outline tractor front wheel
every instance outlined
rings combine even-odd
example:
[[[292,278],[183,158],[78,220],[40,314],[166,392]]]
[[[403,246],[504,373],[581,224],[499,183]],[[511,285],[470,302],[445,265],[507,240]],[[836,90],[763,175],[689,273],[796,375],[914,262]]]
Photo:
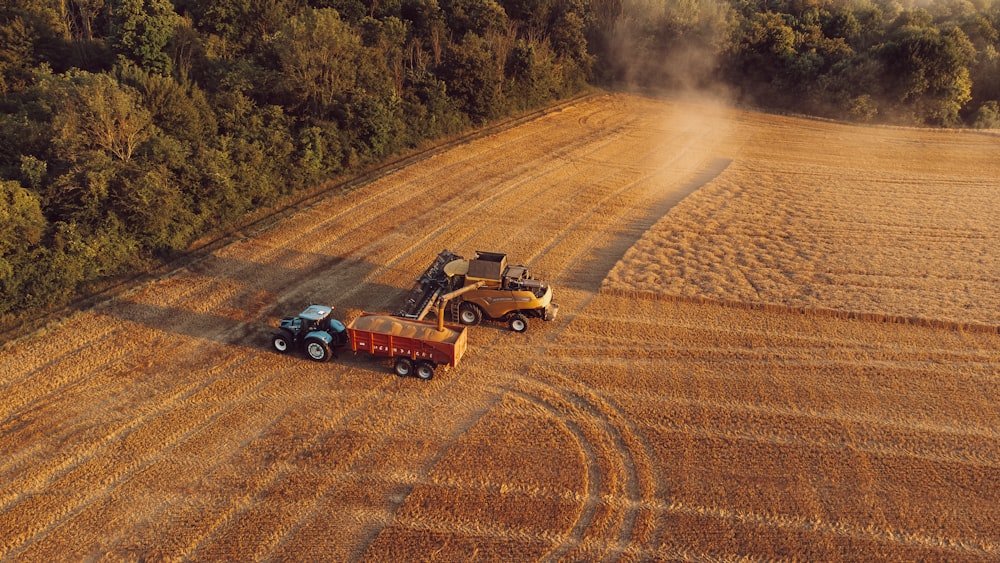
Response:
[[[288,352],[292,344],[292,338],[286,331],[282,331],[272,336],[272,347],[278,352],[283,354]]]

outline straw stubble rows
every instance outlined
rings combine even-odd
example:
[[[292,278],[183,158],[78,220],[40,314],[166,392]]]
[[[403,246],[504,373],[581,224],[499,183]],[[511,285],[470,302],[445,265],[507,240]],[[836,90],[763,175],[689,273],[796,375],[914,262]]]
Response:
[[[1000,143],[990,135],[862,128],[733,111],[709,105],[608,94],[589,98],[523,125],[457,146],[353,191],[315,201],[186,267],[33,334],[0,352],[0,557],[31,559],[395,559],[674,558],[862,558],[969,560],[1000,556],[997,499],[1000,461],[997,307],[985,288],[995,281],[995,172],[989,155]],[[443,248],[466,253],[500,249],[555,285],[560,317],[520,335],[490,324],[470,329],[469,348],[460,365],[428,382],[396,378],[380,360],[346,354],[325,365],[269,351],[268,326],[313,302],[334,305],[341,316],[393,311],[418,273]]]

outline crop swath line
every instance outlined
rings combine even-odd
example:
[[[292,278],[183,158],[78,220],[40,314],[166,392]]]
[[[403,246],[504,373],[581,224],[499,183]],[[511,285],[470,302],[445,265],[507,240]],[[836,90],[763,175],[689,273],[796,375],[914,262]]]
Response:
[[[6,395],[8,389],[19,388],[26,382],[40,373],[75,355],[79,350],[87,350],[110,337],[116,330],[108,323],[101,323],[99,329],[81,334],[79,339],[74,341],[75,347],[69,348],[62,342],[55,339],[48,339],[39,346],[35,342],[27,343],[17,348],[16,354],[4,359],[4,363],[1,367],[11,364],[9,373],[23,372],[22,376],[17,379],[0,379],[0,392]],[[70,323],[83,314],[79,313],[65,320],[63,325]]]
[[[730,334],[734,337],[751,335],[756,336],[766,336],[773,335],[773,331],[749,326],[741,326],[737,329],[707,328],[702,324],[671,318],[666,320],[652,319],[637,321],[633,316],[613,315],[595,315],[582,310],[576,317],[582,321],[609,323],[619,327],[636,326],[637,330],[622,328],[622,333],[644,332],[644,327],[659,327],[664,329],[684,331],[685,336],[697,340],[699,334]],[[865,337],[851,338],[846,336],[834,335],[826,337],[809,333],[805,334],[797,333],[781,333],[781,341],[786,342],[785,347],[800,341],[805,344],[801,348],[820,350],[828,350],[832,347],[849,348],[859,350],[880,350],[884,346]],[[950,347],[938,347],[923,345],[919,347],[898,347],[894,349],[901,354],[924,353],[931,357],[939,358],[943,356],[948,362],[967,359],[979,361],[988,366],[994,365],[997,355],[995,351],[981,348],[960,350]],[[692,300],[679,298],[675,301],[702,304],[712,304],[713,300],[700,298]],[[835,319],[841,318],[849,322],[857,322],[846,312],[838,312],[829,316]],[[785,308],[779,305],[762,307],[776,313]],[[673,298],[663,299],[654,296],[653,301],[671,301]],[[804,312],[793,308],[790,312],[800,316]],[[954,334],[961,334],[965,339],[965,330],[954,330]],[[641,294],[634,296],[638,299],[646,299],[650,297]],[[652,344],[663,341],[648,340],[643,343]],[[752,306],[731,308],[751,309],[757,308]],[[601,291],[607,295],[615,292]],[[635,341],[626,338],[626,342]]]
[[[435,403],[437,394],[461,383],[459,378],[449,378],[445,380],[437,379],[422,385],[436,385],[434,389],[423,389],[424,396],[418,401],[406,403],[407,411],[403,412],[399,404],[384,407],[380,404],[393,399],[382,392],[372,392],[367,395],[367,404],[358,404],[325,423],[326,432],[318,434],[310,440],[299,444],[287,453],[291,459],[305,459],[304,453],[331,439],[336,430],[349,427],[351,421],[363,418],[375,412],[391,412],[387,419],[378,421],[381,439],[370,438],[338,460],[338,464],[348,469],[363,467],[380,457],[386,445],[392,443],[394,430],[426,419],[427,406]],[[291,473],[302,468],[286,467],[274,472],[256,491],[250,492],[240,506],[216,522],[215,526],[192,546],[186,556],[206,556],[219,541],[239,529],[242,520],[248,518],[268,492],[287,480]],[[353,470],[336,473],[342,478],[324,480],[323,484],[310,491],[307,499],[299,504],[300,508],[294,521],[275,524],[276,529],[269,544],[257,544],[258,555],[263,557],[265,553],[274,554],[294,532],[315,519],[326,502],[327,492],[336,488],[344,476],[357,477]],[[401,497],[389,511],[390,516],[405,499],[408,490],[396,491]],[[399,379],[394,376],[387,379],[380,388],[385,389]],[[379,532],[374,530],[366,540],[371,542]],[[480,408],[474,416],[481,416],[486,411]],[[445,439],[446,443],[457,438],[457,434]],[[435,455],[424,470],[424,475],[433,462]],[[315,471],[325,471],[319,467]]]
[[[155,444],[143,455],[137,455],[134,462],[115,465],[115,471],[110,474],[104,474],[104,478],[110,484],[100,489],[91,489],[77,495],[76,500],[63,507],[63,511],[52,521],[45,524],[37,523],[31,527],[34,531],[27,531],[15,544],[19,547],[7,546],[7,556],[15,557],[35,543],[38,538],[70,520],[98,499],[117,487],[135,473],[147,467],[166,452],[171,450],[219,417],[221,413],[233,407],[231,403],[216,410],[190,429],[174,429],[173,442],[167,444],[161,449],[157,449]],[[142,428],[148,427],[150,422],[168,413],[164,405],[184,405],[190,397],[205,389],[219,379],[218,375],[205,381],[200,381],[175,392],[165,404],[161,404],[157,409],[138,417],[128,419],[127,423],[118,428],[111,434],[105,436],[102,443],[96,445],[87,457],[64,471],[64,475],[77,470],[87,463],[97,459],[97,452],[102,449],[107,449],[112,444],[119,444],[128,436]],[[232,358],[232,363],[217,367],[212,371],[218,374],[226,371],[247,361],[247,356]],[[9,515],[11,511],[5,510],[3,515]]]
[[[71,442],[70,438],[80,431],[93,417],[93,412],[104,412],[107,407],[118,404],[119,397],[107,397],[96,403],[85,400],[88,395],[102,396],[109,393],[108,379],[115,389],[124,389],[133,379],[130,375],[133,366],[142,361],[143,348],[128,349],[120,348],[120,354],[98,356],[109,359],[102,365],[79,370],[79,376],[67,384],[60,385],[43,396],[37,397],[29,404],[22,405],[18,412],[12,412],[2,426],[8,436],[16,417],[24,420],[29,413],[34,413],[42,409],[51,410],[68,401],[85,401],[88,410],[79,412],[75,418],[66,419],[65,414],[57,433],[50,432],[45,442],[36,442],[36,448],[23,449],[16,455],[8,456],[0,466],[8,465],[23,458],[29,460],[37,454],[36,450],[52,443]],[[162,336],[142,342],[168,354],[188,344],[184,342],[161,344],[166,338]],[[32,471],[23,473],[21,477],[31,477],[36,481],[42,478],[41,470],[44,465],[36,465]],[[62,472],[72,460],[59,461],[52,471]],[[100,377],[91,377],[94,371],[100,371]],[[62,456],[56,456],[55,460],[61,460]],[[11,470],[4,466],[3,472]],[[122,376],[121,383],[116,377]],[[84,399],[75,399],[76,395]],[[79,464],[79,454],[76,458]]]
[[[31,470],[22,472],[0,488],[0,514],[7,511],[20,496],[33,494],[23,489],[22,480],[30,478],[35,483],[41,481],[46,485],[92,456],[84,452],[75,452],[75,456],[64,458],[61,453],[40,463],[30,461],[38,455],[40,449],[60,443],[72,443],[72,439],[91,418],[93,411],[103,412],[108,405],[115,404],[112,398],[90,406],[90,411],[78,413],[75,418],[64,420],[58,429],[47,434],[45,441],[34,441],[33,447],[20,449],[17,453],[5,457],[0,465],[0,474],[4,474],[26,465],[31,465]],[[79,395],[84,396],[95,389],[95,385],[103,385],[104,380],[100,378],[89,378],[85,372],[79,380],[70,385],[65,385],[23,407],[20,412],[14,413],[1,427],[6,437],[10,435],[14,417],[25,419],[29,413],[35,413],[41,410],[57,410],[61,403],[76,400],[68,393],[76,387]],[[138,355],[133,351],[102,366],[103,376],[108,377],[108,370],[117,369],[117,373],[110,375],[129,374],[130,362]],[[3,492],[9,485],[14,485],[16,494]],[[101,448],[103,444],[95,443],[91,449],[91,454]],[[30,420],[19,425],[30,425]],[[171,347],[163,349],[169,352]],[[80,455],[85,456],[81,462]]]
[[[612,551],[619,556],[632,539],[637,523],[639,502],[644,495],[656,494],[655,476],[647,445],[638,430],[613,404],[585,387],[576,385],[550,368],[542,368],[542,373],[574,387],[579,387],[578,391],[521,373],[511,373],[513,380],[506,387],[506,392],[543,408],[562,422],[580,445],[585,461],[587,476],[587,486],[580,514],[565,540],[554,548],[545,559],[559,560],[575,549],[588,550],[594,539],[587,534],[593,526],[598,507],[603,497],[605,507],[618,510],[617,516],[608,515],[602,525],[609,525],[614,518],[618,524]],[[638,448],[642,455],[637,457],[632,448]],[[603,469],[602,459],[608,462],[608,470]],[[596,439],[589,437],[588,430],[595,433]],[[609,413],[613,413],[618,422],[613,422]],[[615,473],[604,475],[613,468]],[[604,530],[604,536],[612,532]]]
[[[570,353],[574,355],[561,361],[571,365],[591,365],[600,360],[627,361],[638,367],[661,367],[664,359],[693,365],[732,365],[737,368],[741,364],[773,364],[785,369],[813,370],[817,367],[826,371],[837,368],[849,369],[858,365],[858,357],[815,357],[830,351],[821,347],[803,348],[788,346],[777,346],[763,350],[757,347],[735,347],[675,344],[662,344],[658,341],[652,342],[634,342],[609,343],[599,350],[587,345],[576,346],[570,345],[547,349]],[[887,359],[865,358],[865,365],[882,370],[888,374],[896,371],[900,374],[936,376],[941,373],[939,361],[952,361],[975,365],[983,370],[982,376],[970,380],[984,383],[992,378],[985,372],[1000,369],[1000,362],[981,361],[959,356],[947,358],[915,352],[916,357],[907,357],[905,350],[899,352],[900,359]],[[523,350],[530,353],[538,351],[536,347],[524,346]],[[642,346],[642,355],[635,354],[635,346]],[[858,349],[857,354],[864,352]]]
[[[801,436],[804,432],[783,431],[766,434],[742,431],[735,429],[720,429],[708,427],[703,425],[683,424],[648,423],[651,427],[667,433],[706,438],[723,439],[728,443],[735,442],[743,442],[767,444],[800,448],[814,448],[830,451],[858,452],[884,457],[924,460],[933,463],[968,467],[974,470],[993,470],[1000,469],[1000,460],[996,456],[996,451],[992,457],[983,459],[973,459],[967,456],[976,452],[969,452],[965,455],[949,452],[916,451],[912,448],[882,445],[871,439],[850,435],[851,428],[857,428],[860,423],[853,420],[861,417],[837,416],[822,418],[809,414],[804,414],[794,419],[817,419],[834,426],[838,423],[846,423],[842,426],[848,433],[846,442],[822,442]],[[723,407],[716,410],[723,412],[745,412],[750,409],[735,409]],[[882,423],[876,426],[890,429],[889,435],[900,426]],[[756,412],[773,414],[771,408],[758,408]],[[696,402],[685,406],[695,406],[699,409],[704,408]],[[939,446],[940,451],[946,446]],[[869,422],[865,421],[865,429]]]
[[[340,482],[357,478],[356,468],[362,463],[376,457],[387,443],[391,442],[390,437],[366,443],[367,448],[361,452],[357,449],[352,451],[344,468],[339,473],[339,478],[330,480],[327,485],[317,490],[311,507],[300,515],[295,522],[285,528],[279,540],[267,549],[268,557],[278,553],[283,545],[309,522],[317,518],[326,503],[327,491],[336,487]],[[389,493],[388,497],[396,497],[388,511],[382,527],[368,530],[366,540],[352,559],[357,559],[378,535],[383,527],[393,520],[396,512],[419,480],[425,477],[429,471],[447,448],[443,446],[419,470],[415,471],[418,475],[417,480],[413,482],[400,483],[390,489],[396,494]],[[424,401],[414,407],[414,413],[407,414],[402,420],[394,421],[382,435],[391,435],[392,430],[409,423],[419,417],[423,407],[433,400],[429,397],[425,397]],[[454,433],[445,443],[450,444],[488,411],[488,407],[479,411],[472,420],[460,426],[458,432]],[[357,410],[341,420],[339,426],[346,426],[352,420],[360,417],[362,413]],[[447,390],[457,385],[457,379],[450,378],[443,389]]]
[[[783,515],[713,506],[704,506],[676,501],[669,503],[657,501],[649,504],[649,508],[658,512],[736,522],[746,525],[770,530],[775,529],[796,531],[822,535],[864,540],[893,545],[901,545],[927,549],[948,554],[990,559],[1000,556],[1000,547],[991,543],[975,540],[936,536],[924,533],[897,529],[864,527],[844,521],[829,522],[796,516]],[[658,554],[659,550],[643,550],[647,553]],[[704,555],[695,559],[703,560]]]
[[[224,458],[218,458],[212,466],[189,472],[182,472],[183,477],[175,486],[182,484],[189,478],[195,485],[203,479],[219,478],[218,473],[224,473],[236,466],[240,467],[247,466],[257,467],[270,465],[256,460],[242,464],[237,464],[232,461],[246,454],[247,450],[258,447],[260,440],[269,438],[268,431],[283,423],[286,416],[297,409],[297,404],[280,399],[286,389],[282,371],[275,371],[265,379],[261,380],[254,388],[239,395],[240,401],[227,406],[226,412],[218,415],[229,414],[240,403],[245,403],[251,399],[258,399],[265,404],[276,406],[276,411],[263,410],[257,417],[271,420],[268,424],[260,428],[255,435],[242,441],[237,449],[233,450]],[[204,521],[208,515],[221,512],[203,504],[185,505],[185,509],[198,512],[198,521]],[[368,390],[360,400],[367,400],[374,396],[384,396],[384,385]],[[135,527],[132,534],[125,534],[116,542],[115,547],[121,552],[121,544],[141,531],[143,523],[139,523],[139,527]],[[214,514],[218,523],[230,516],[235,508],[230,507],[219,514]],[[165,510],[178,508],[168,502],[160,506],[155,514],[161,514]],[[189,552],[172,554],[178,557],[189,558],[193,555]],[[272,467],[268,471],[271,475],[286,470]],[[185,537],[179,536],[174,543],[183,543]],[[200,427],[196,432],[202,432],[208,427]],[[189,435],[194,436],[194,430]],[[174,447],[180,447],[178,442]]]
[[[0,423],[0,431],[6,432],[10,425],[15,424],[17,418],[53,396],[62,394],[76,386],[86,383],[87,373],[59,369],[60,364],[72,362],[73,358],[70,353],[52,360],[42,367],[36,368],[25,376],[7,386],[0,388],[4,398],[3,406],[5,417]],[[82,351],[92,351],[97,357],[108,358],[105,365],[111,367],[126,359],[130,354],[115,347],[110,341],[114,334],[109,333],[75,350]],[[104,348],[119,351],[115,354],[105,354],[101,352]],[[57,375],[53,377],[48,376],[48,371],[54,371]],[[39,381],[43,377],[47,377],[43,381]]]
[[[145,462],[134,470],[128,472],[128,481],[134,481],[141,478],[145,471],[153,469],[155,460],[169,457],[166,463],[181,466],[182,470],[173,474],[184,476],[179,482],[174,482],[170,485],[175,488],[185,479],[192,479],[196,485],[205,475],[202,467],[183,469],[184,463],[183,454],[173,453],[201,435],[203,443],[210,441],[204,435],[210,432],[213,437],[217,431],[211,425],[227,418],[239,424],[247,425],[242,414],[236,410],[250,402],[276,406],[287,413],[292,408],[285,406],[287,402],[279,400],[286,388],[282,382],[281,373],[275,373],[252,386],[245,386],[244,390],[238,393],[239,400],[224,402],[219,409],[207,414],[203,423],[187,429],[185,433],[164,448],[162,455],[154,456],[153,461]],[[255,378],[240,373],[238,367],[247,372],[248,368],[240,364],[224,366],[225,372],[233,377],[214,378],[218,381],[232,381],[237,383],[246,380],[252,383]],[[121,489],[127,478],[123,476],[112,486],[117,490]],[[268,416],[266,408],[262,408],[260,413],[253,414],[257,418],[264,418]],[[96,503],[103,502],[104,496],[87,503],[99,508]],[[149,554],[150,545],[146,545],[145,549],[140,549],[138,553]],[[120,545],[129,535],[122,535],[117,543]],[[166,509],[177,506],[160,506],[159,513]],[[241,445],[245,448],[254,445],[251,441]],[[215,467],[225,466],[226,462],[222,460]],[[373,389],[372,393],[382,394]],[[196,519],[204,518],[204,513]],[[255,467],[261,464],[251,464]]]
[[[212,546],[215,541],[222,537],[228,527],[239,521],[240,517],[249,513],[266,492],[287,478],[289,474],[294,468],[283,466],[270,471],[268,477],[253,490],[246,491],[236,503],[230,505],[229,509],[219,513],[205,532],[191,542],[183,556],[185,558],[200,557]],[[288,459],[300,459],[306,451],[328,438],[332,430],[336,428],[345,427],[350,420],[361,416],[366,412],[378,408],[379,403],[386,400],[388,390],[393,384],[393,379],[387,378],[363,395],[364,396],[335,418],[329,419],[323,427],[326,431],[306,442],[301,442],[285,452]],[[225,470],[228,463],[220,463],[215,470]],[[318,490],[314,493],[318,495],[323,492]],[[273,546],[265,549],[271,550]]]

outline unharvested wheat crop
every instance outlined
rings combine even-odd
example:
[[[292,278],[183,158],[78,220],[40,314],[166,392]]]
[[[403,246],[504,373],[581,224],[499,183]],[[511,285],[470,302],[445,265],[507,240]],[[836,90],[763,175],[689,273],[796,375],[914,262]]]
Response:
[[[995,134],[890,128],[867,128],[798,119],[734,113],[728,132],[732,162],[725,171],[671,211],[636,244],[609,276],[605,287],[612,290],[639,290],[660,295],[709,297],[725,301],[779,304],[797,308],[822,309],[1000,326],[1000,203],[1000,137]]]

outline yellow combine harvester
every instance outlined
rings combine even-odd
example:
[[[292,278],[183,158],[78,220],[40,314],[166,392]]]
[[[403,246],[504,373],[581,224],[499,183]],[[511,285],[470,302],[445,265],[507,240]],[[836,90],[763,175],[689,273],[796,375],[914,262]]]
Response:
[[[526,266],[508,266],[506,254],[478,251],[473,259],[468,259],[444,249],[416,282],[403,307],[394,314],[398,317],[421,320],[431,313],[465,325],[477,325],[484,319],[507,323],[514,332],[524,332],[528,326],[527,318],[540,318],[546,321],[553,320],[558,313],[558,305],[552,301],[553,295],[551,286],[531,277]]]

